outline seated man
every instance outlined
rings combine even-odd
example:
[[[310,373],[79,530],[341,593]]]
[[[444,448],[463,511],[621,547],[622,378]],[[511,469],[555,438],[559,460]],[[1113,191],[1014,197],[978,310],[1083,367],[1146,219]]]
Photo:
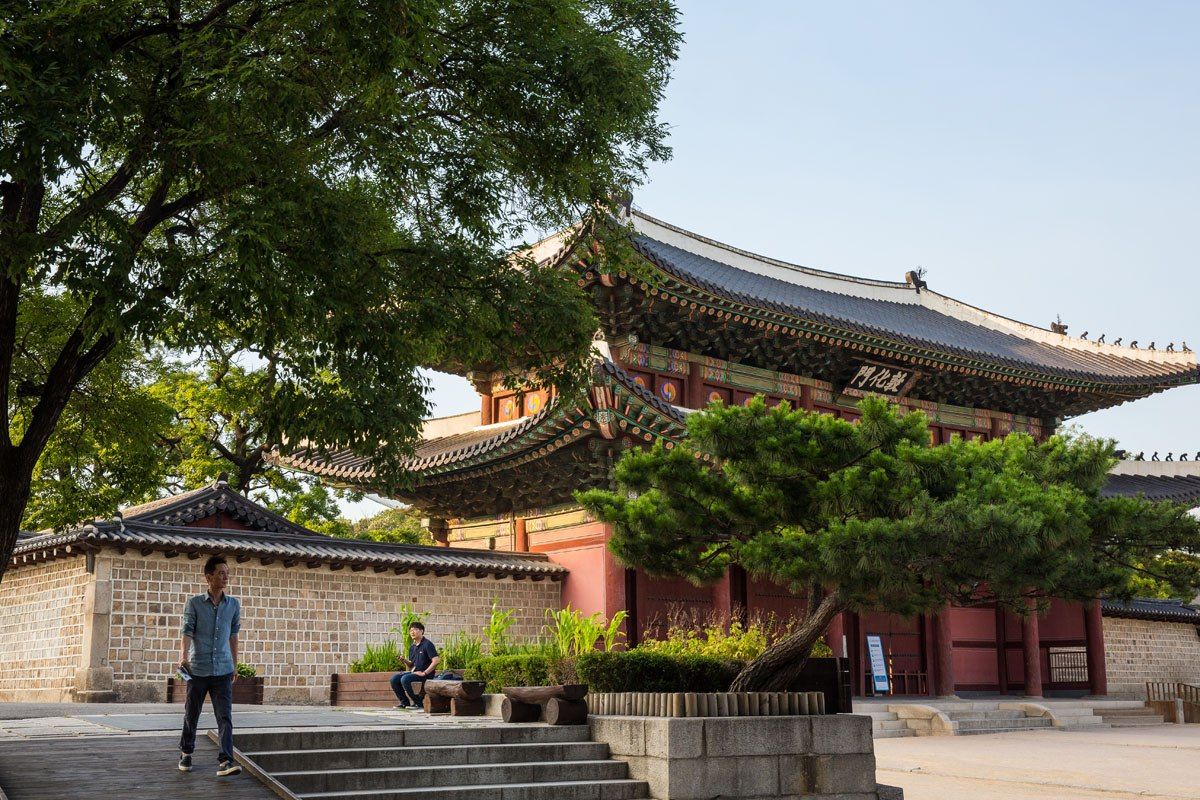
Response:
[[[408,657],[404,660],[411,670],[395,675],[391,680],[391,687],[400,701],[395,707],[401,709],[412,708],[421,711],[423,696],[417,694],[412,685],[414,683],[421,683],[434,676],[436,666],[440,660],[436,649],[432,641],[424,636],[425,629],[423,624],[419,621],[411,623],[409,634],[412,641],[408,650]]]

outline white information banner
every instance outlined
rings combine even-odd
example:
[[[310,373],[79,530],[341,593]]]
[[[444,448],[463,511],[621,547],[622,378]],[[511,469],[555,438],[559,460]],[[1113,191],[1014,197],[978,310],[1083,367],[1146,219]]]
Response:
[[[889,694],[889,683],[884,653],[880,635],[869,635],[866,637],[872,673],[874,694]]]

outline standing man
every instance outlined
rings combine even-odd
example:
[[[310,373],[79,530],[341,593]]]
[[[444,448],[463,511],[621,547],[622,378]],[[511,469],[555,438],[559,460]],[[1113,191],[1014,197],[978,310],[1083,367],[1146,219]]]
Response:
[[[181,756],[178,767],[180,771],[191,772],[197,724],[206,695],[210,696],[220,735],[220,749],[217,776],[240,774],[241,768],[233,759],[232,689],[237,659],[238,635],[240,628],[240,604],[237,599],[224,593],[230,579],[227,561],[221,555],[214,555],[205,562],[204,571],[208,592],[190,598],[185,607],[183,618],[180,670],[191,676],[187,683],[184,727],[180,743]]]
[[[409,632],[411,641],[406,661],[411,670],[393,676],[391,683],[392,689],[400,701],[396,708],[405,709],[411,707],[419,711],[422,707],[422,697],[413,689],[412,684],[416,682],[422,683],[433,676],[435,668],[440,659],[432,641],[424,636],[425,628],[421,622],[415,621],[410,625]]]

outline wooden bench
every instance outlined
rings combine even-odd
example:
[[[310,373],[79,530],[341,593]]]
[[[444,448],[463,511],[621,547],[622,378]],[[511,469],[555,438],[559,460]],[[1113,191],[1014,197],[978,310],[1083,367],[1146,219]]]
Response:
[[[481,716],[486,708],[482,698],[486,683],[479,681],[444,680],[431,679],[424,682],[423,689],[424,695],[423,708],[428,713],[449,713],[453,716]]]
[[[505,696],[502,706],[502,718],[504,722],[533,722],[542,717],[550,725],[586,724],[589,709],[586,700],[587,686],[580,684],[565,685],[540,687],[503,687],[502,691]]]

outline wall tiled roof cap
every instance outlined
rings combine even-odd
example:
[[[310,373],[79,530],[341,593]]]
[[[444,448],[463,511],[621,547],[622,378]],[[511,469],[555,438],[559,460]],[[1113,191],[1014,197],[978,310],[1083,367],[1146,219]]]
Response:
[[[1100,601],[1103,616],[1159,621],[1193,623],[1200,625],[1200,608],[1179,600],[1165,599],[1136,598],[1128,601],[1106,600]]]
[[[441,574],[562,579],[568,571],[543,555],[376,542],[330,537],[314,533],[282,536],[267,532],[174,526],[129,521],[91,524],[64,533],[50,534],[19,542],[14,552],[14,557],[71,546],[141,549],[171,553],[200,552],[308,563],[423,571]]]

